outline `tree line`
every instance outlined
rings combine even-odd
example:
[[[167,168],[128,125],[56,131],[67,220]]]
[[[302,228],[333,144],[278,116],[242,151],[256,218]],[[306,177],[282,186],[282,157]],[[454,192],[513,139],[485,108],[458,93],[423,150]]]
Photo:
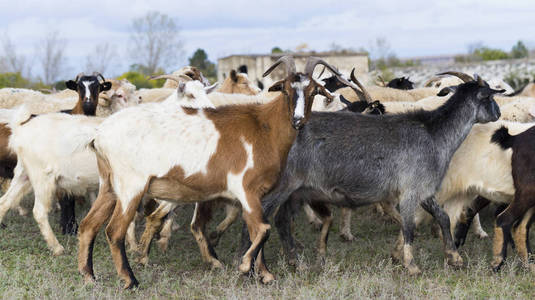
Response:
[[[152,11],[143,16],[132,20],[130,30],[129,45],[127,55],[131,62],[136,62],[129,65],[128,70],[119,76],[119,78],[126,78],[139,88],[149,88],[162,86],[163,80],[149,81],[148,76],[167,72],[175,70],[167,70],[165,66],[172,66],[177,64],[183,56],[183,42],[180,37],[180,29],[176,21],[168,15],[156,11]],[[66,76],[71,77],[80,70],[70,72],[67,60],[66,50],[69,42],[62,37],[59,31],[51,31],[37,42],[32,55],[25,55],[19,52],[7,33],[0,37],[0,88],[7,87],[14,87],[38,89],[49,88],[63,89]],[[84,71],[89,72],[97,71],[105,74],[115,67],[120,56],[116,47],[112,44],[106,42],[96,45],[91,53],[86,56]],[[189,59],[189,64],[199,68],[208,79],[215,80],[216,74],[216,65],[209,61],[207,53],[202,49],[197,49]],[[39,69],[35,73],[35,67]]]

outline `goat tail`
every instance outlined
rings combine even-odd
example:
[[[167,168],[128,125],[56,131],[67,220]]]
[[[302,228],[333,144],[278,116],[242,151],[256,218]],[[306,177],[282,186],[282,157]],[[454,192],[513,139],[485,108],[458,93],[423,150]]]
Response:
[[[491,138],[491,142],[492,142],[499,145],[503,150],[508,149],[512,147],[514,140],[515,137],[509,134],[508,129],[507,127],[503,126],[502,126],[497,130],[495,131]]]
[[[6,119],[9,127],[12,129],[14,129],[22,125],[28,121],[33,117],[36,116],[31,114],[30,110],[24,105],[14,109],[9,109],[3,110],[4,112],[2,113]],[[4,122],[3,118],[1,121]]]

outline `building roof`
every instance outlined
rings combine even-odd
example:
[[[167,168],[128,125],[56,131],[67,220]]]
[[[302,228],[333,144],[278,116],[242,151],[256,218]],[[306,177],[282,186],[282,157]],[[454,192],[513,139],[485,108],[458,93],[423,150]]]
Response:
[[[278,58],[285,55],[291,55],[294,57],[303,57],[316,56],[323,57],[334,56],[338,57],[345,56],[368,56],[368,54],[364,52],[342,51],[332,51],[318,52],[312,51],[310,52],[287,52],[279,53],[257,54],[236,54],[223,57],[218,59],[219,60],[227,59],[233,57],[244,57],[248,58],[267,57]]]

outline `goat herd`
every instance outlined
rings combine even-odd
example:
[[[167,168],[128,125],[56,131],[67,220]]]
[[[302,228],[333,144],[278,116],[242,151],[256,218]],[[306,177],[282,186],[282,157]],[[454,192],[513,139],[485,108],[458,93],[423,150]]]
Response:
[[[61,255],[65,250],[55,237],[48,220],[48,214],[58,198],[61,209],[62,233],[79,233],[78,268],[87,283],[95,280],[92,260],[95,237],[103,224],[108,221],[105,233],[118,274],[128,289],[138,285],[126,256],[125,241],[139,254],[138,261],[146,265],[151,240],[159,231],[158,245],[165,250],[172,231],[173,211],[180,203],[196,203],[191,228],[204,261],[215,267],[222,267],[213,249],[221,236],[241,211],[245,224],[242,236],[242,255],[238,271],[248,274],[253,266],[264,284],[275,279],[264,261],[264,249],[271,227],[267,220],[272,215],[289,263],[295,263],[297,251],[291,228],[296,208],[303,206],[309,217],[320,225],[318,255],[326,256],[327,236],[333,220],[329,205],[342,207],[342,236],[353,240],[350,229],[351,208],[375,204],[400,224],[401,230],[391,256],[413,274],[421,273],[411,253],[415,228],[430,214],[440,228],[447,264],[460,268],[464,262],[456,249],[464,243],[471,222],[480,237],[487,236],[480,226],[477,212],[491,202],[499,203],[496,219],[493,268],[497,271],[505,260],[507,244],[512,242],[526,265],[531,267],[528,235],[535,205],[531,188],[535,170],[535,131],[532,113],[535,98],[529,97],[531,86],[526,87],[527,96],[503,96],[504,81],[485,81],[477,75],[447,72],[429,80],[426,87],[413,89],[406,78],[397,79],[384,86],[363,86],[351,71],[350,80],[321,58],[309,57],[303,72],[298,72],[292,56],[281,56],[263,75],[267,76],[276,68],[285,66],[286,76],[263,92],[251,84],[246,75],[232,71],[215,93],[216,84],[211,86],[198,69],[187,66],[172,74],[153,77],[168,79],[163,89],[137,90],[128,81],[106,80],[101,74],[81,75],[66,82],[67,90],[48,95],[36,91],[7,88],[0,91],[0,176],[12,179],[0,202],[0,222],[10,208],[18,208],[20,215],[27,212],[19,205],[22,198],[33,191],[35,197],[33,215],[53,255]],[[227,216],[212,234],[205,236],[205,228],[215,204],[225,204]],[[93,203],[78,229],[74,215],[74,199],[87,196]],[[134,229],[135,215],[144,208],[145,230],[138,244]],[[322,80],[313,77],[317,65],[322,65],[334,75]]]

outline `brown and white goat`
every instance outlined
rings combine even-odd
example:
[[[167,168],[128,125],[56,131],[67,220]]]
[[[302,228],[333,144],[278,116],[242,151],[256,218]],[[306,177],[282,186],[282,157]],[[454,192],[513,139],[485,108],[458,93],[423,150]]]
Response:
[[[247,74],[243,73],[238,73],[234,70],[231,69],[230,76],[225,79],[218,90],[218,92],[222,93],[235,94],[256,95],[260,93],[260,89],[253,84],[248,78]]]
[[[317,63],[327,64],[319,59],[309,59],[304,73],[296,72],[293,57],[286,56],[281,58],[263,74],[267,75],[281,63],[285,64],[288,74],[284,79],[275,83],[271,89],[283,91],[275,100],[265,104],[231,105],[213,109],[168,108],[160,104],[148,104],[128,109],[113,115],[101,124],[94,140],[89,142],[95,150],[101,180],[99,194],[90,211],[81,224],[79,234],[78,268],[87,281],[93,281],[92,251],[95,237],[102,224],[111,216],[106,232],[107,238],[118,274],[126,282],[125,289],[138,285],[125,255],[124,238],[128,227],[144,194],[154,198],[178,202],[189,202],[205,201],[220,196],[236,199],[242,206],[244,219],[247,224],[252,245],[243,256],[239,269],[243,273],[249,272],[254,259],[258,257],[258,270],[264,283],[275,279],[264,264],[261,248],[268,236],[271,225],[264,223],[260,199],[276,182],[297,132],[308,120],[314,96],[318,93],[333,97],[310,76]],[[221,266],[200,229],[194,232],[204,258],[215,267]],[[193,225],[203,218],[201,202],[196,207]]]

